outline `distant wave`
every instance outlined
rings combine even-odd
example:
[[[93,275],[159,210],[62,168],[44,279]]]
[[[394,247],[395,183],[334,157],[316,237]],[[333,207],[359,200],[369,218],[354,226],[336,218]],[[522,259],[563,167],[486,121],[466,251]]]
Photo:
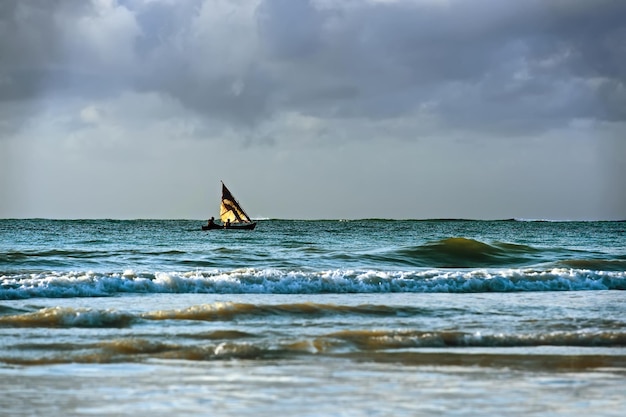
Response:
[[[503,243],[486,244],[477,240],[457,237],[444,239],[418,246],[396,250],[395,253],[409,264],[413,263],[417,266],[447,268],[492,267],[523,264],[534,260],[533,256],[541,251],[529,246]]]
[[[310,254],[310,259],[327,266],[358,265],[369,265],[381,269],[390,269],[396,267],[443,268],[519,268],[553,263],[557,267],[568,267],[581,269],[616,270],[626,270],[626,258],[605,259],[603,254],[586,252],[557,247],[541,248],[526,245],[501,242],[487,243],[465,237],[450,237],[414,246],[400,246],[372,251],[351,251],[327,250],[315,243],[293,238],[281,242],[281,249],[298,251],[295,255]],[[102,250],[55,249],[11,251],[0,253],[0,270],[10,271],[47,269],[52,270],[73,269],[77,264],[82,269],[101,269],[103,264],[122,264],[131,261],[139,263],[159,262],[191,268],[204,268],[219,265],[220,261],[228,261],[229,255],[234,260],[252,265],[263,263],[280,266],[296,259],[288,256],[273,256],[263,253],[259,259],[256,249],[247,253],[240,253],[238,248],[220,246],[212,249],[213,257],[208,259],[202,251],[192,253],[176,249],[157,250],[149,248]]]
[[[104,273],[86,272],[17,274],[0,276],[0,299],[17,299],[37,297],[53,298],[109,296],[126,293],[208,293],[231,294],[253,293],[268,294],[366,293],[399,293],[403,292],[426,293],[436,292],[455,293],[542,291],[626,290],[626,271],[597,271],[586,269],[564,268],[552,268],[547,270],[529,269],[503,269],[447,270],[437,269],[410,271],[344,270],[307,271],[268,269],[242,269],[227,271],[216,270],[212,271],[137,273],[130,271],[119,273]]]
[[[409,266],[427,268],[516,268],[552,264],[556,267],[588,268],[602,270],[624,270],[625,265],[622,258],[610,259],[595,259],[586,266],[582,260],[580,266],[576,266],[574,259],[578,257],[601,256],[597,253],[588,253],[559,247],[539,248],[527,245],[502,242],[485,243],[478,240],[460,237],[452,237],[414,246],[395,248],[382,252],[372,253],[364,256],[378,264],[387,265]],[[566,262],[572,258],[571,264]],[[562,263],[556,260],[563,259]]]

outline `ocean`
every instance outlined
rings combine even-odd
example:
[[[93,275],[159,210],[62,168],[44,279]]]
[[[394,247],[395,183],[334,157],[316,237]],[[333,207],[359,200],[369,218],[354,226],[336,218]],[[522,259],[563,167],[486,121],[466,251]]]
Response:
[[[216,230],[201,231],[202,220],[84,220],[0,219],[0,404],[3,416],[115,416],[138,415],[163,416],[458,416],[624,416],[626,407],[626,222],[475,221],[465,220],[260,220],[255,231]]]

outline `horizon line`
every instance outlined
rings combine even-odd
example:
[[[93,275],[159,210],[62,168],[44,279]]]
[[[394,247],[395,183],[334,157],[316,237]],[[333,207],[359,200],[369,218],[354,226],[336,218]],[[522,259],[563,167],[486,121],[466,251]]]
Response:
[[[453,217],[431,218],[394,218],[374,217],[352,218],[284,218],[262,217],[254,217],[250,219],[255,222],[272,221],[457,221],[512,222],[613,222],[626,222],[626,218],[622,219],[561,219],[539,218],[518,218],[514,217],[508,218],[457,218]],[[123,218],[103,217],[65,218],[43,217],[8,217],[4,218],[0,218],[1,221],[10,220],[38,220],[61,221],[162,221],[193,221],[204,222],[204,219],[151,217],[131,217]]]

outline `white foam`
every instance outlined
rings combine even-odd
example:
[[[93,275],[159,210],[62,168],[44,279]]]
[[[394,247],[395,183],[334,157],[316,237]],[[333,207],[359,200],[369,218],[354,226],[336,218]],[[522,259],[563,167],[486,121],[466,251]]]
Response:
[[[446,270],[388,271],[339,269],[311,272],[295,270],[285,271],[277,269],[250,269],[227,271],[212,270],[208,271],[138,273],[128,270],[118,273],[106,274],[80,271],[63,273],[57,272],[3,276],[0,282],[0,299],[12,299],[36,297],[81,297],[114,295],[121,293],[274,293],[287,294],[310,293],[351,293],[438,292],[471,293],[480,292],[609,290],[626,288],[626,271],[596,271],[560,268],[545,270],[521,269],[487,270]]]

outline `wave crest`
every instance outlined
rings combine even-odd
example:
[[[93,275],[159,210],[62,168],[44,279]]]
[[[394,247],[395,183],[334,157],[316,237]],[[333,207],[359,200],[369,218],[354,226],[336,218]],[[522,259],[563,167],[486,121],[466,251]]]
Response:
[[[538,250],[529,246],[497,242],[493,244],[489,244],[473,239],[458,237],[451,237],[422,245],[398,250],[397,254],[402,258],[406,258],[405,262],[427,267],[449,268],[498,267],[523,264],[532,261]]]
[[[132,315],[108,310],[102,311],[83,308],[79,309],[59,307],[52,307],[33,312],[22,314],[4,316],[0,317],[0,327],[37,327],[60,328],[76,327],[89,328],[115,327],[116,328],[128,327],[134,319]]]
[[[36,297],[49,298],[111,296],[126,293],[204,293],[227,294],[315,294],[338,293],[391,293],[404,292],[427,293],[435,292],[460,293],[538,291],[626,290],[626,271],[597,271],[585,269],[553,268],[548,270],[526,269],[483,269],[461,270],[434,269],[407,271],[351,270],[302,271],[298,270],[254,269],[242,269],[230,271],[205,271],[137,274],[130,271],[108,274],[74,272],[70,273],[50,273],[4,276],[0,282],[0,299],[20,299]]]

